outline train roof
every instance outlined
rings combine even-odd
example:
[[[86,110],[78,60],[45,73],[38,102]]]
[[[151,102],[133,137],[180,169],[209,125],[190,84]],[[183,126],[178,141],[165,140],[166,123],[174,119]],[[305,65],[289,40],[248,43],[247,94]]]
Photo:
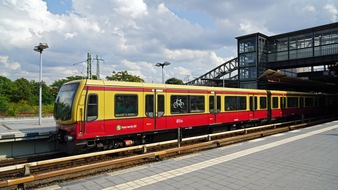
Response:
[[[228,90],[226,91],[255,92],[260,91],[262,92],[266,90],[249,89],[233,88],[213,87],[199,86],[185,85],[165,84],[150,83],[134,82],[126,82],[116,81],[96,80],[87,80],[82,80],[72,81],[68,83],[79,82],[87,84],[85,85],[94,86],[114,86],[135,87],[149,88],[166,89],[174,89],[191,90],[212,91],[221,91]]]
[[[79,80],[73,81],[66,83],[66,84],[78,82],[83,83],[83,85],[95,86],[119,86],[141,88],[167,89],[186,90],[190,90],[211,91],[222,91],[233,92],[260,93],[265,93],[266,91],[267,90],[257,89],[247,89],[239,88],[217,87],[195,86],[190,85],[186,85],[164,84],[151,83],[133,82],[116,81],[98,80],[92,80],[82,79],[84,80]],[[271,90],[269,91],[273,94],[297,94],[312,95],[316,93],[306,92],[282,91],[276,90]]]

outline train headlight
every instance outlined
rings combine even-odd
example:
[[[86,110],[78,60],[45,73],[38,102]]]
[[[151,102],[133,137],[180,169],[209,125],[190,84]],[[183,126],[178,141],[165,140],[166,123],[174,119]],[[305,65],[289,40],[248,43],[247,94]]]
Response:
[[[74,137],[69,135],[65,135],[64,138],[65,143],[66,142],[70,142],[74,140]]]

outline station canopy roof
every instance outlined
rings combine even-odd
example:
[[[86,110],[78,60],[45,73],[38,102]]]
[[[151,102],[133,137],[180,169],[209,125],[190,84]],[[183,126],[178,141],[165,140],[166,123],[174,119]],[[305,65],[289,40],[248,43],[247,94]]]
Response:
[[[288,76],[285,74],[274,70],[268,69],[258,78],[261,80],[267,80],[269,84],[274,83],[288,85],[296,87],[298,87],[301,89],[305,89],[313,91],[328,92],[328,91],[332,92],[332,89],[338,89],[337,85],[333,83],[329,83],[311,80]]]

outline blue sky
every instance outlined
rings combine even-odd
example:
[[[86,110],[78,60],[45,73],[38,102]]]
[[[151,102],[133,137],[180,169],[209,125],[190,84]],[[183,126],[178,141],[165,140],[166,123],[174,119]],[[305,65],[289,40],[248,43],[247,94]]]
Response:
[[[154,65],[158,62],[170,61],[172,64],[164,69],[165,79],[175,77],[182,80],[199,76],[227,61],[237,56],[236,37],[258,32],[268,35],[278,34],[336,22],[338,14],[338,2],[333,0],[282,0],[259,0],[255,1],[239,0],[235,1],[227,0],[215,0],[211,1],[199,0],[97,0],[31,0],[9,1],[0,1],[0,71],[0,75],[13,80],[23,77],[29,80],[38,80],[39,64],[39,55],[32,50],[39,42],[48,43],[49,47],[43,53],[43,79],[48,85],[59,79],[75,75],[86,76],[85,63],[87,53],[91,53],[94,58],[96,54],[105,61],[100,64],[101,79],[112,75],[112,71],[122,71],[126,70],[131,74],[140,76],[147,82],[161,83],[161,70]],[[96,67],[93,63],[92,70],[95,75]]]
[[[71,11],[72,7],[72,1],[70,0],[43,0],[47,3],[48,9],[49,12],[56,14],[66,14],[67,12]]]
[[[213,20],[209,15],[203,12],[198,12],[196,11],[183,9],[183,8],[179,6],[173,5],[174,6],[169,6],[168,8],[179,17],[182,19],[186,19],[187,20],[192,24],[197,24],[204,28],[209,29],[214,29],[215,27]]]

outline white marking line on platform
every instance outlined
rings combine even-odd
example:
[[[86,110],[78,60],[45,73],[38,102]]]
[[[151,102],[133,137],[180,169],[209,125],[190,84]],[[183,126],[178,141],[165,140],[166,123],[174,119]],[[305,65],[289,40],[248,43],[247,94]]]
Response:
[[[292,137],[271,143],[252,148],[251,148],[234,153],[209,160],[195,164],[184,167],[169,171],[157,174],[121,184],[103,189],[106,190],[120,189],[126,190],[133,189],[137,187],[141,187],[148,185],[158,182],[163,181],[167,179],[172,178],[196,171],[225,162],[245,156],[261,151],[265,150],[289,143],[295,141],[308,137],[324,132],[338,128],[338,125],[331,126],[321,129]],[[139,186],[140,182],[144,182],[142,186]]]
[[[271,135],[271,137],[274,137],[285,136],[285,133],[278,133],[280,134]]]
[[[301,131],[298,129],[296,130],[288,131],[291,133],[296,133]]]
[[[58,185],[51,185],[53,186],[44,187],[36,189],[37,190],[55,190],[60,189],[62,188]]]
[[[248,142],[257,142],[265,140],[267,138],[259,138],[257,139],[251,140]]]

